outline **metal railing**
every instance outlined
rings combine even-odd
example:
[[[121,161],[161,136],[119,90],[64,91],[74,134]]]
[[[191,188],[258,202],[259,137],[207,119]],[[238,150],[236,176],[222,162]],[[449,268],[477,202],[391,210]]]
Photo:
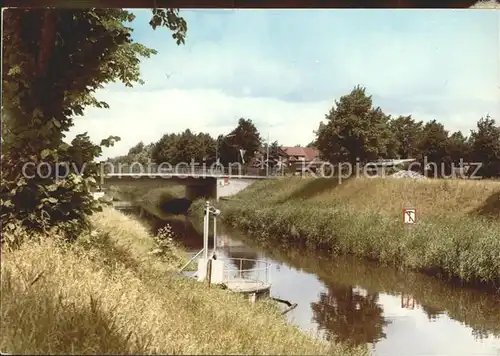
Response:
[[[180,272],[184,271],[200,254],[204,252],[205,249],[203,248],[190,259],[179,271]]]
[[[225,167],[219,166],[202,166],[200,167],[195,165],[188,167],[184,165],[180,166],[164,166],[151,163],[142,165],[138,164],[127,165],[122,163],[114,164],[107,162],[106,163],[102,163],[101,172],[107,175],[134,174],[162,174],[204,176],[222,176],[226,175],[233,176],[266,176],[266,170],[260,168],[234,165]],[[269,176],[276,176],[280,175],[278,170],[269,170]]]
[[[243,258],[223,258],[219,260],[224,261],[223,278],[224,282],[226,282],[237,279],[243,283],[246,281],[250,283],[260,282],[263,285],[271,285],[271,269],[272,265],[268,262],[264,260],[260,260]],[[244,268],[246,263],[256,265],[251,268]]]

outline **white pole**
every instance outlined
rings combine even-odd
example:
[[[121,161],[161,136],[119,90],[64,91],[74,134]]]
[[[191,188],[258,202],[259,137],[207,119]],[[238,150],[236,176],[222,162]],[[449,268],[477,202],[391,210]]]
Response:
[[[218,151],[219,139],[217,139],[216,143],[215,156],[216,160],[216,164],[218,164]]]
[[[269,135],[268,137],[267,148],[266,156],[267,156],[266,161],[267,165],[266,163],[266,176],[270,175],[269,174]]]
[[[206,205],[205,217],[204,242],[204,258],[206,262],[208,259],[208,243],[209,223],[209,203],[207,200]]]
[[[205,256],[206,246],[206,241],[207,229],[206,216],[204,216],[203,221],[203,253],[203,257]]]
[[[217,242],[216,227],[216,218],[214,215],[213,224],[213,235],[214,235],[213,239],[214,243],[213,254],[215,254],[217,246]]]

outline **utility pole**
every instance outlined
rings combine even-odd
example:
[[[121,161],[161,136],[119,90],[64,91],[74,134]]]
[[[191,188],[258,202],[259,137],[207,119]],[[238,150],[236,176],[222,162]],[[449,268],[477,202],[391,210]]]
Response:
[[[269,138],[270,134],[268,129],[267,145],[267,149],[266,156],[267,154],[266,163],[266,177],[269,176],[269,141],[270,143]]]
[[[219,138],[217,138],[216,145],[215,156],[216,160],[216,164],[220,163],[219,162],[218,157],[218,150],[219,142]]]

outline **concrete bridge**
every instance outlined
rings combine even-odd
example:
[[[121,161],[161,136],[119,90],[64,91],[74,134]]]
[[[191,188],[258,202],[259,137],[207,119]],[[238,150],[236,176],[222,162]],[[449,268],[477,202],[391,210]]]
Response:
[[[202,171],[179,172],[165,173],[161,172],[153,173],[107,173],[101,176],[101,188],[105,189],[113,186],[117,187],[122,186],[141,186],[150,187],[151,189],[171,185],[184,185],[186,190],[186,198],[192,200],[202,197],[216,199],[236,194],[255,182],[262,180],[280,178],[277,176],[265,176],[246,174],[233,175],[229,174],[219,174],[206,170]]]

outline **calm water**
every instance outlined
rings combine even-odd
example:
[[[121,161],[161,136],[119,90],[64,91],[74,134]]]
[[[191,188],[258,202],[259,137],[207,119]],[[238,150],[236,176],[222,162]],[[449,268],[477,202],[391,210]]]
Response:
[[[436,279],[416,273],[403,273],[390,268],[352,258],[323,256],[319,253],[310,254],[304,251],[288,250],[273,245],[265,246],[255,243],[253,238],[237,232],[220,229],[219,240],[228,244],[217,253],[235,258],[264,259],[273,263],[271,295],[297,303],[297,308],[287,314],[288,320],[303,329],[328,340],[339,340],[355,344],[368,344],[374,355],[500,355],[500,295],[468,289],[453,287]],[[202,238],[190,224],[177,223],[174,229],[185,247],[194,253],[202,249]],[[154,232],[166,223],[154,219],[149,221]]]

